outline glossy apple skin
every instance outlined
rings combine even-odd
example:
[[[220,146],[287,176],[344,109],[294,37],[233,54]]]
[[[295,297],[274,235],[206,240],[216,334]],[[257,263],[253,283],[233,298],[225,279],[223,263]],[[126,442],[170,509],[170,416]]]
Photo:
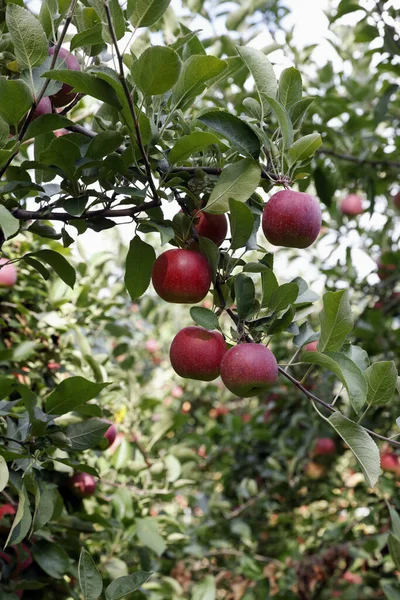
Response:
[[[13,287],[17,280],[17,271],[13,263],[5,266],[0,269],[0,287]],[[3,265],[9,261],[5,258],[0,258],[0,265]]]
[[[49,97],[43,97],[39,102],[32,117],[32,121],[41,116],[45,114],[51,114],[52,112],[52,105],[51,101]]]
[[[340,204],[339,207],[341,213],[348,216],[355,216],[361,214],[363,211],[362,202],[362,198],[356,194],[350,194],[344,198]]]
[[[110,421],[108,421],[110,424],[110,426],[106,431],[104,435],[104,436],[108,441],[110,447],[113,443],[115,439],[117,434],[117,430],[114,424]]]
[[[336,449],[336,445],[334,441],[330,438],[318,438],[316,441],[314,452],[315,455],[329,455],[335,453]]]
[[[303,349],[304,351],[315,352],[313,351],[317,352],[318,350],[317,345],[318,347],[318,341],[314,341],[305,345]]]
[[[55,94],[51,96],[51,101],[54,107],[62,107],[67,105],[73,101],[77,94],[75,93],[71,93],[73,88],[69,85],[64,83],[61,89]],[[64,48],[60,48],[58,55],[58,58],[64,61],[64,64],[59,67],[60,69],[65,68],[70,70],[79,71],[80,69],[80,65],[77,59]],[[51,57],[55,52],[55,46],[49,48],[48,53]]]
[[[381,468],[385,471],[397,473],[399,473],[400,469],[399,459],[398,459],[397,455],[390,453],[386,452],[381,455]]]
[[[241,397],[250,397],[258,395],[264,392],[277,381],[278,375],[278,368],[276,359],[272,352],[263,345],[254,343],[242,343],[229,349],[224,356],[221,362],[220,372],[222,380],[226,387],[233,393]]]
[[[265,236],[272,245],[303,249],[311,245],[317,238],[321,230],[322,218],[321,209],[318,200],[314,197],[308,194],[291,190],[283,190],[274,194],[267,203],[264,209],[262,219],[262,228]]]
[[[74,495],[80,498],[87,498],[91,496],[95,493],[96,489],[96,481],[92,475],[85,473],[81,472],[73,475],[70,480],[69,484],[70,488]]]
[[[200,211],[196,215],[194,221],[195,228],[199,236],[208,238],[214,242],[217,246],[221,246],[227,235],[228,227],[227,219],[225,214],[211,214]]]
[[[220,367],[221,361],[227,350],[225,341],[221,333],[217,331],[209,331],[201,327],[194,326],[190,326],[181,330],[173,339],[170,349],[170,358],[171,364],[176,373],[182,377],[187,378],[204,381],[211,381],[217,378],[220,373]]]
[[[158,295],[167,302],[174,303],[185,303],[194,304],[199,302],[204,299],[209,290],[211,283],[211,272],[209,264],[205,257],[199,253],[194,251],[181,249],[173,249],[162,253],[156,260],[153,266],[152,275],[152,279],[153,285]]]

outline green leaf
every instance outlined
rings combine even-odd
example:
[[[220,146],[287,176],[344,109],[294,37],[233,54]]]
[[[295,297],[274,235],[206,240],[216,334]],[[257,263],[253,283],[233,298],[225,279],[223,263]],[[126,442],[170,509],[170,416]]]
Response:
[[[48,44],[46,35],[42,26],[38,19],[28,10],[15,4],[8,4],[6,12],[6,21],[14,48],[14,53],[17,60],[20,65],[29,69],[43,62],[48,55]]]
[[[23,259],[26,263],[32,267],[47,281],[50,277],[50,273],[47,269],[47,268],[42,265],[42,263],[34,259],[29,255],[24,255]]]
[[[295,283],[291,282],[282,285],[275,289],[270,297],[268,304],[268,309],[273,312],[277,313],[283,310],[287,309],[288,306],[294,303],[297,298],[299,291],[299,286]]]
[[[25,69],[21,72],[20,79],[26,83],[30,88],[34,97],[37,98],[41,92],[44,84],[43,74],[51,68],[53,57],[48,55],[42,64],[32,69]],[[57,93],[62,87],[62,83],[55,81],[49,81],[43,97],[47,97]],[[57,57],[54,68],[60,67],[61,68],[65,67],[65,61]]]
[[[220,141],[218,137],[211,133],[207,132],[195,131],[188,135],[181,137],[175,144],[168,155],[168,159],[171,164],[176,164],[186,160],[186,159],[212,145],[220,145]]]
[[[216,584],[214,576],[208,575],[203,581],[198,583],[193,586],[191,600],[216,600]]]
[[[290,108],[289,112],[293,126],[294,128],[298,128],[301,124],[304,117],[312,103],[314,102],[315,98],[311,97],[303,99],[296,103]]]
[[[70,559],[65,551],[59,543],[54,543],[44,540],[38,540],[32,547],[31,551],[34,559],[41,569],[51,577],[55,579],[62,579],[69,570],[70,568]]]
[[[6,122],[1,116],[0,118],[0,148],[4,147],[7,144],[10,131],[9,125]]]
[[[5,240],[17,233],[19,229],[19,220],[14,217],[1,203],[0,206],[0,226],[3,232]]]
[[[267,334],[270,335],[278,333],[285,331],[289,327],[293,320],[295,315],[295,308],[292,306],[290,306],[279,319],[275,318],[271,324],[267,329]]]
[[[240,320],[245,320],[254,312],[256,304],[255,303],[255,286],[253,281],[250,277],[241,273],[235,277],[234,286],[237,309],[237,313]]]
[[[225,110],[219,109],[213,109],[202,113],[197,119],[208,127],[222,135],[234,144],[241,153],[257,159],[260,153],[260,142],[257,135],[245,121]]]
[[[314,155],[315,151],[322,145],[322,141],[321,135],[317,133],[313,133],[305,136],[299,139],[292,144],[289,149],[288,152],[289,163],[292,164],[302,161]]]
[[[122,143],[124,139],[121,133],[117,131],[105,131],[96,135],[91,141],[88,147],[86,152],[86,156],[93,159],[98,160],[110,154],[116,150]]]
[[[40,162],[46,165],[59,167],[65,174],[68,179],[73,180],[75,175],[77,162],[81,157],[79,147],[74,142],[69,139],[69,136],[65,136],[58,138],[54,138],[51,142],[40,154],[39,158]]]
[[[367,401],[369,405],[383,404],[392,400],[396,389],[398,374],[394,361],[379,361],[381,362],[376,362],[366,369],[365,374],[368,385]]]
[[[388,503],[387,504],[390,515],[392,526],[392,531],[395,537],[400,541],[400,517],[396,510]]]
[[[215,214],[221,214],[229,211],[229,199],[231,198],[244,203],[255,191],[259,185],[261,175],[261,171],[257,162],[252,159],[248,158],[234,163],[223,169],[218,181],[212,191],[204,212]]]
[[[104,437],[104,434],[110,426],[108,422],[100,419],[91,419],[79,423],[75,423],[68,426],[66,430],[66,434],[70,441],[72,450],[81,451],[98,446]]]
[[[292,123],[288,113],[284,107],[274,98],[262,93],[262,99],[266,101],[270,105],[274,112],[277,118],[281,133],[283,142],[283,148],[285,149],[292,145],[294,135]]]
[[[139,571],[133,574],[121,577],[113,581],[107,588],[105,594],[107,600],[118,600],[137,590],[141,586],[149,579],[152,574],[151,572]]]
[[[153,265],[155,261],[156,257],[154,248],[141,240],[137,234],[131,241],[126,260],[125,285],[130,295],[132,300],[135,300],[143,294],[147,289],[150,283]]]
[[[299,333],[295,336],[293,340],[296,347],[301,347],[308,343],[318,340],[318,335],[311,326],[308,321],[304,322],[299,328]]]
[[[345,344],[341,350],[341,352],[347,355],[352,361],[356,363],[359,368],[363,371],[367,369],[370,363],[368,355],[366,351],[359,346],[355,346],[349,343]]]
[[[34,139],[39,135],[54,131],[58,129],[66,128],[75,124],[67,118],[57,114],[44,114],[34,120],[29,126],[24,136],[23,140]]]
[[[387,600],[400,600],[400,590],[395,588],[388,584],[382,584],[382,590],[385,594]]]
[[[211,268],[212,276],[212,280],[214,283],[217,274],[219,259],[219,249],[217,245],[213,241],[208,238],[203,237],[199,237],[199,244],[200,252],[206,257],[209,264]]]
[[[172,88],[178,80],[181,70],[181,61],[177,53],[170,48],[163,46],[153,46],[144,51],[139,58],[133,64],[131,69],[132,79],[144,96],[148,96],[164,94]]]
[[[267,269],[269,270],[262,272],[261,279],[262,277],[262,286],[263,294],[261,306],[262,308],[266,308],[269,304],[272,294],[278,289],[279,285],[275,275],[271,269]]]
[[[103,589],[103,584],[102,579],[94,561],[90,554],[82,547],[78,566],[79,580],[80,587],[85,600],[97,600],[100,596]]]
[[[165,542],[159,532],[157,522],[154,518],[149,517],[145,518],[136,519],[136,533],[141,543],[155,552],[159,557],[163,554],[167,547]]]
[[[91,27],[74,35],[71,40],[70,47],[71,52],[77,48],[80,48],[86,46],[91,46],[99,44],[103,44],[102,29],[102,23],[96,23]]]
[[[80,376],[75,376],[62,381],[46,400],[46,412],[52,414],[61,415],[73,410],[75,408],[96,397],[108,383],[93,383]]]
[[[236,250],[245,246],[253,231],[254,217],[249,207],[245,204],[231,198],[229,201],[229,214],[231,229],[231,249]]]
[[[108,0],[109,8],[115,36],[117,40],[120,40],[124,35],[126,31],[124,14],[121,7],[119,0]],[[103,25],[102,32],[104,41],[112,45],[113,39],[111,35],[103,0],[88,0],[90,5],[95,9],[101,20]]]
[[[1,100],[0,105],[0,116],[9,124],[16,126],[26,114],[33,104],[33,97],[30,89],[24,81],[20,80],[8,80],[4,77],[0,77],[0,96]]]
[[[275,99],[278,87],[278,83],[272,66],[269,60],[262,51],[249,47],[238,46],[237,50],[250,72],[254,79],[257,91],[260,98],[260,102],[263,103],[262,93]]]
[[[323,295],[323,309],[320,314],[319,318],[321,325],[321,332],[319,344],[320,351],[335,351],[340,350],[348,335],[352,331],[354,322],[350,307],[348,289],[335,292],[328,292]]]
[[[58,496],[58,491],[56,487],[51,487],[47,482],[43,484],[39,482],[37,489],[36,503],[34,516],[33,518],[32,531],[38,531],[48,523],[52,517],[54,512]]]
[[[282,72],[279,81],[279,99],[282,105],[288,110],[295,104],[302,100],[302,80],[300,72],[295,67],[289,67]]]
[[[217,76],[225,70],[227,66],[226,62],[216,57],[209,55],[192,55],[183,64],[180,76],[173,90],[171,102],[174,111],[179,108],[183,110],[189,106],[197,96],[203,92],[206,86],[206,82]]]
[[[121,107],[120,103],[114,90],[106,81],[89,73],[82,72],[65,69],[56,69],[44,73],[43,77],[66,83],[74,88],[75,92],[82,93],[107,103],[117,108]]]
[[[194,322],[195,322],[200,326],[206,329],[211,330],[220,329],[219,321],[217,315],[212,311],[206,308],[202,307],[191,307],[190,314]]]
[[[352,407],[357,414],[366,402],[368,388],[366,379],[362,371],[349,357],[342,353],[334,352],[326,352],[323,354],[320,352],[304,352],[301,356],[301,361],[312,364],[316,364],[333,372],[340,380],[348,392]],[[320,348],[321,340],[318,345]]]
[[[142,27],[149,27],[159,20],[167,9],[170,3],[170,0],[128,0],[127,15],[135,28]]]
[[[66,284],[72,288],[74,287],[76,276],[75,270],[61,254],[52,250],[45,249],[26,255],[36,257],[50,265],[57,274]]]
[[[8,483],[9,479],[9,472],[8,468],[7,463],[3,456],[0,456],[0,493],[4,490]]]
[[[390,532],[388,539],[388,546],[391,557],[397,569],[400,569],[400,540],[399,540],[391,533]]]
[[[32,520],[30,509],[28,493],[24,484],[19,481],[14,483],[17,489],[19,500],[17,511],[5,545],[5,547],[18,544],[26,537],[30,529]]]
[[[364,474],[368,486],[373,487],[376,483],[379,477],[380,471],[380,460],[379,449],[373,440],[363,427],[355,423],[348,419],[339,412],[334,412],[327,420],[328,422],[343,439],[355,456],[359,463]]]

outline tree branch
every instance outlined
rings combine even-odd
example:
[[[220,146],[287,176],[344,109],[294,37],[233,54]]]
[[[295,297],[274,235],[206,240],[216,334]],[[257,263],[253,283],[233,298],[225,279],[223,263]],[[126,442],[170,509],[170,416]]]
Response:
[[[331,156],[342,160],[355,163],[361,165],[383,166],[396,168],[400,169],[400,162],[396,161],[392,161],[383,159],[373,159],[363,158],[351,155],[340,153],[330,149],[326,148],[321,148],[316,151],[316,154],[321,155]]]

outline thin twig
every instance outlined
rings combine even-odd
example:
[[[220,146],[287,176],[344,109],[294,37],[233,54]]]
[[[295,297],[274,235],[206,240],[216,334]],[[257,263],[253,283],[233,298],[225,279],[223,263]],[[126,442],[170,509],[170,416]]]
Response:
[[[348,162],[352,162],[361,165],[365,164],[366,165],[390,167],[396,168],[400,168],[400,162],[396,161],[392,161],[384,159],[375,159],[363,158],[343,153],[338,152],[327,148],[321,148],[316,151],[316,154],[321,155],[331,156]]]

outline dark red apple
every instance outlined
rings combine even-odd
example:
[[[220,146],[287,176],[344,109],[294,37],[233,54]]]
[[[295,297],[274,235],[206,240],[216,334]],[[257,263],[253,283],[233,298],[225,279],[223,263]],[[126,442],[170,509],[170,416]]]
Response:
[[[304,346],[304,351],[306,351],[313,352],[313,351],[317,352],[318,350],[317,345],[318,347],[318,341],[314,341],[309,343]]]
[[[400,210],[400,191],[395,195],[393,197],[393,203],[396,209]]]
[[[341,202],[339,206],[340,212],[345,215],[350,216],[355,216],[360,214],[363,212],[362,203],[362,199],[359,195],[355,194],[350,194],[344,198]]]
[[[52,113],[52,105],[51,101],[49,97],[43,97],[39,102],[32,117],[32,121],[41,116],[45,114],[49,114]]]
[[[75,98],[77,94],[75,93],[71,93],[73,88],[64,82],[61,89],[55,94],[51,96],[51,101],[54,107],[62,107],[71,103]],[[63,60],[63,64],[57,68],[79,71],[80,69],[80,65],[77,59],[69,51],[64,48],[60,48],[58,55],[58,58]],[[51,46],[48,51],[49,55],[54,55],[55,51],[55,46]]]
[[[152,273],[152,281],[155,289],[158,295],[167,302],[176,303],[187,303],[192,304],[200,302],[205,297],[209,290],[211,282],[211,271],[208,262],[204,256],[198,252],[181,249],[172,249],[161,254],[154,263]]]
[[[1,258],[0,261],[0,287],[13,287],[17,280],[17,271],[14,264],[5,264],[9,262],[9,260],[5,258]],[[1,265],[6,265],[2,267]]]
[[[170,349],[170,358],[171,364],[176,373],[182,377],[187,378],[204,381],[211,381],[217,378],[220,373],[220,365],[223,357],[227,350],[225,341],[221,333],[217,331],[209,331],[201,327],[194,326],[190,326],[181,330],[173,339]]]
[[[400,466],[398,457],[395,454],[387,452],[383,452],[381,456],[381,468],[385,471],[387,471],[397,473],[400,471]]]
[[[104,436],[108,441],[110,447],[113,443],[115,439],[117,434],[117,430],[115,426],[110,420],[106,422],[110,423],[110,427],[105,432]]]
[[[277,362],[272,352],[264,345],[253,343],[242,343],[233,347],[227,351],[222,360],[220,369],[222,381],[231,392],[241,397],[249,397],[258,395],[264,392],[277,381],[278,373]]]
[[[330,438],[317,438],[314,451],[314,455],[327,455],[335,453],[336,449],[336,445],[334,441]]]
[[[214,242],[218,246],[220,246],[226,238],[228,229],[227,219],[225,214],[211,214],[200,211],[196,213],[194,221],[195,228],[199,236],[208,238]]]
[[[73,475],[70,479],[69,483],[71,491],[79,498],[86,498],[91,496],[95,493],[96,489],[96,481],[92,475],[86,473],[80,472]]]
[[[314,197],[308,194],[291,190],[283,190],[274,194],[267,203],[264,209],[262,219],[262,226],[264,234],[268,241],[274,245],[295,248],[305,248],[311,245],[317,238],[320,232],[322,221],[321,209],[318,200]]]

